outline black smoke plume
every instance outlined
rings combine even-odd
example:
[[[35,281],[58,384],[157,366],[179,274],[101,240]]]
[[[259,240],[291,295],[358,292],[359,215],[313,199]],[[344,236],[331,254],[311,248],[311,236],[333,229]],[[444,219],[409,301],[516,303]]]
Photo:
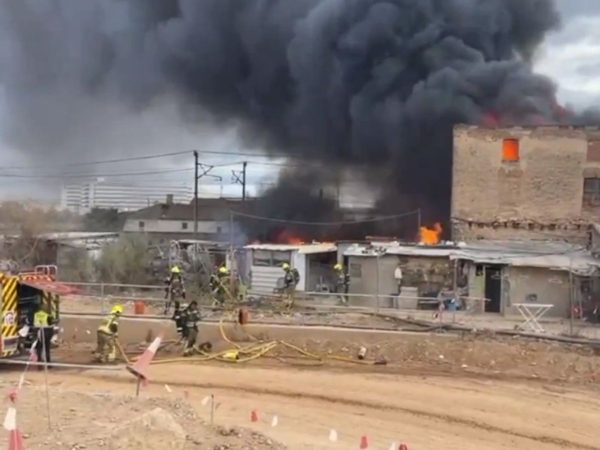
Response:
[[[545,34],[559,25],[558,15],[551,0],[51,0],[7,0],[0,3],[0,77],[8,110],[5,133],[16,147],[50,159],[85,151],[81,139],[92,140],[105,126],[94,113],[96,105],[119,104],[135,115],[163,97],[175,98],[183,118],[193,124],[209,122],[213,127],[237,127],[243,144],[298,161],[320,161],[331,173],[348,166],[380,193],[379,211],[393,213],[421,207],[425,221],[445,219],[449,210],[452,124],[460,123],[484,124],[489,122],[531,124],[564,120],[564,111],[556,105],[554,83],[532,72],[530,61]],[[271,215],[280,208],[301,208],[303,219],[331,218],[333,205],[323,209],[322,197],[314,197],[315,187],[325,184],[316,171],[312,177],[283,178],[266,214]]]

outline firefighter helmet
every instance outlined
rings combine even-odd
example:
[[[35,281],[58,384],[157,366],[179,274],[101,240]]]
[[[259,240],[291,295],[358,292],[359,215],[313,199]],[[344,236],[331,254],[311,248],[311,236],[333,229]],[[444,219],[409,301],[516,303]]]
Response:
[[[288,263],[284,263],[282,264],[282,268],[285,272],[286,271],[290,270],[290,265]]]
[[[229,271],[226,266],[221,266],[219,269],[219,273],[225,275],[229,273]]]
[[[338,263],[334,265],[334,270],[339,271],[341,271],[343,268],[341,264]]]
[[[175,274],[179,274],[181,272],[178,266],[176,265],[171,268],[171,273]]]
[[[122,314],[124,309],[122,305],[114,305],[111,310],[111,314]]]

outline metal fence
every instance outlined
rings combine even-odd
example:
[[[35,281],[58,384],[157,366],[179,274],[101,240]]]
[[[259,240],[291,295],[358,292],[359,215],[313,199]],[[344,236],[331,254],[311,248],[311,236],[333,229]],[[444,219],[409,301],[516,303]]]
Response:
[[[560,272],[532,271],[502,275],[498,299],[487,297],[463,296],[447,296],[427,297],[423,296],[316,292],[297,292],[295,296],[295,307],[290,311],[284,311],[288,316],[292,314],[321,315],[324,324],[332,324],[331,317],[342,317],[349,314],[366,314],[432,324],[451,324],[473,329],[494,331],[517,330],[587,338],[600,339],[600,297],[596,294],[600,281],[598,277],[575,277]],[[61,309],[63,313],[80,314],[106,314],[114,304],[125,304],[125,315],[138,315],[164,317],[164,285],[134,285],[110,283],[67,283],[79,290],[76,295],[63,296]],[[279,294],[248,291],[245,295],[243,303],[260,318],[272,317],[282,310],[283,296]],[[212,298],[207,294],[202,296],[193,295],[206,311],[213,311],[212,315],[216,317],[223,312],[211,307]],[[496,313],[487,312],[490,303],[499,300],[500,310]],[[527,315],[527,309],[534,312],[545,309],[541,316],[532,318]],[[532,327],[535,323],[539,324],[539,329]]]

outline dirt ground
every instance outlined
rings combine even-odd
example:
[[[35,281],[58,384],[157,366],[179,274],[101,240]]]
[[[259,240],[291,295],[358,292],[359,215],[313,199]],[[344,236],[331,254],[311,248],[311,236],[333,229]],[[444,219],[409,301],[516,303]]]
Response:
[[[597,390],[575,386],[484,378],[368,373],[325,368],[269,367],[176,364],[152,366],[152,383],[141,391],[141,400],[134,399],[135,383],[127,372],[79,372],[54,370],[49,373],[52,432],[47,431],[43,372],[31,372],[22,395],[19,416],[22,429],[26,433],[25,448],[78,449],[106,448],[114,428],[156,407],[160,407],[172,414],[188,435],[184,448],[239,449],[279,448],[277,441],[292,449],[358,448],[361,436],[367,436],[370,448],[388,449],[393,442],[406,442],[410,449],[424,450],[535,449],[600,449],[595,431],[600,411],[600,394]],[[2,368],[2,387],[7,388],[16,382],[19,372]],[[214,395],[216,428],[206,427],[210,414],[209,395]],[[331,429],[337,430],[338,442],[329,442]],[[257,411],[259,422],[251,423],[250,417],[252,409]],[[234,426],[234,432],[222,432]]]
[[[20,403],[19,420],[26,436],[25,448],[75,449],[110,449],[110,436],[119,426],[134,430],[128,422],[158,407],[173,418],[186,437],[182,448],[237,449],[289,448],[299,449],[358,448],[361,436],[367,436],[371,448],[389,449],[392,443],[406,442],[410,450],[583,449],[600,449],[595,431],[600,413],[600,358],[588,347],[482,335],[434,335],[427,333],[400,334],[398,338],[366,343],[365,333],[356,332],[356,341],[341,343],[322,339],[313,329],[293,343],[322,356],[320,364],[300,358],[279,346],[271,354],[245,364],[188,361],[150,366],[151,382],[141,393],[141,399],[134,399],[135,382],[125,369],[111,372],[52,369],[49,373],[52,431],[47,431],[43,372],[30,371]],[[90,363],[92,345],[65,341],[54,357],[63,362]],[[361,345],[368,346],[367,360],[386,358],[387,365],[356,364],[327,359],[334,355],[354,359]],[[14,386],[23,366],[0,366],[0,390]],[[158,352],[157,359],[173,358],[180,349],[173,345]],[[209,427],[211,394],[215,400],[215,427]],[[229,343],[215,341],[215,349],[228,348]],[[332,429],[338,434],[338,442],[328,440]],[[250,422],[252,410],[256,410],[260,421]],[[129,443],[125,448],[147,448],[143,444]],[[134,352],[137,344],[127,346]]]
[[[159,450],[180,448],[199,449],[203,448],[226,449],[232,448],[247,449],[278,449],[286,447],[258,432],[240,427],[212,426],[198,414],[184,396],[147,396],[135,398],[104,382],[80,385],[82,378],[66,373],[57,374],[53,372],[49,377],[50,419],[48,423],[46,396],[41,374],[37,373],[31,375],[18,400],[17,422],[23,435],[25,449],[111,449],[132,448]],[[10,387],[9,380],[3,380],[0,385]]]
[[[575,385],[593,386],[600,381],[600,362],[599,351],[587,346],[481,334],[465,333],[461,334],[395,333],[384,338],[374,340],[368,332],[353,332],[354,340],[323,338],[331,335],[314,328],[299,328],[290,342],[311,353],[321,357],[322,361],[311,360],[280,344],[258,360],[243,364],[254,366],[284,368],[288,366],[304,368],[317,367],[323,370],[386,374],[422,374],[493,379],[528,380]],[[60,348],[54,352],[57,360],[83,364],[92,363],[93,343],[79,343],[66,335]],[[268,335],[249,335],[236,327],[229,325],[225,328],[227,336],[243,346],[254,346],[257,340],[267,342],[271,341]],[[171,341],[162,347],[156,359],[180,357],[182,346]],[[123,345],[131,357],[142,351],[147,344],[142,341]],[[230,344],[221,339],[211,342],[215,352],[234,348]],[[361,346],[367,350],[367,361],[362,363],[356,359]],[[337,357],[346,358],[355,362],[340,362]],[[373,361],[385,361],[386,365],[373,365]],[[198,342],[204,341],[201,326]]]

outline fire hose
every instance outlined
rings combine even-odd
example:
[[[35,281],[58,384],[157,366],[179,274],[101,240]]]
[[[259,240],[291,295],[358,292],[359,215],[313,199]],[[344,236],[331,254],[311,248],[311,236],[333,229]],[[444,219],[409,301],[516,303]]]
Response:
[[[215,361],[239,364],[252,361],[266,356],[276,349],[284,349],[291,350],[303,358],[323,364],[326,360],[331,360],[362,365],[368,365],[381,364],[381,361],[371,361],[356,359],[342,355],[328,354],[321,354],[310,352],[283,340],[261,341],[250,335],[244,330],[248,336],[256,340],[258,342],[244,346],[235,342],[228,337],[224,329],[224,322],[222,318],[219,324],[219,329],[221,337],[231,347],[222,351],[211,353],[199,349],[195,349],[197,355],[192,357],[182,357],[153,360],[151,364],[165,364],[182,362],[191,363],[199,363],[211,361]],[[279,359],[285,361],[285,357],[290,355],[279,356]]]

